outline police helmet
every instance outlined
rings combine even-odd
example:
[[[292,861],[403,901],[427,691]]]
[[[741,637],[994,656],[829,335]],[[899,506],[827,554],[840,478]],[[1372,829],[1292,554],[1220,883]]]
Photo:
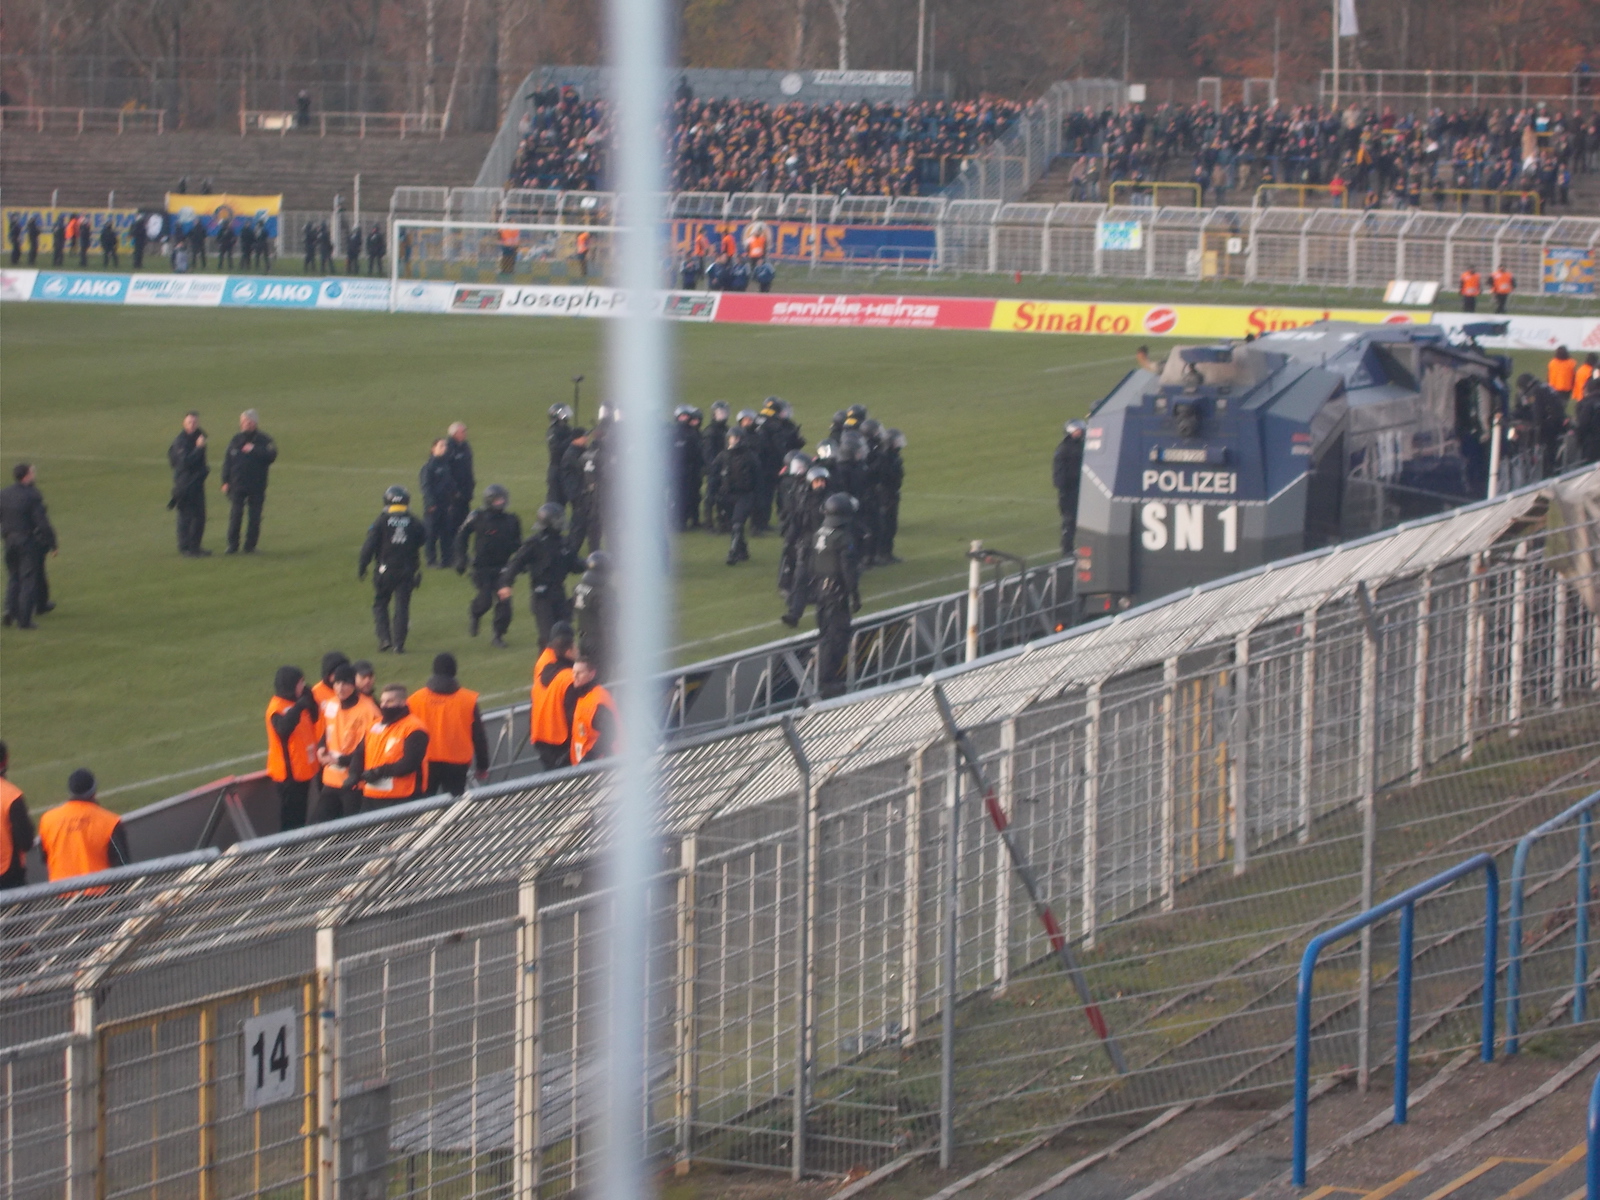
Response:
[[[603,551],[597,550],[590,553],[585,562],[586,569],[590,571],[603,572],[609,567],[609,556]]]
[[[854,497],[845,492],[835,492],[824,501],[823,510],[826,521],[836,527],[855,515],[858,506]]]
[[[1081,437],[1085,436],[1087,429],[1086,423],[1080,419],[1068,420],[1064,425],[1064,432],[1066,436],[1073,437]]]
[[[836,426],[840,426],[845,422],[847,414],[844,410],[837,410],[832,417],[832,425]]]
[[[859,424],[867,418],[868,414],[868,410],[864,405],[858,404],[853,404],[846,411],[846,424]]]
[[[502,484],[491,484],[486,487],[484,494],[485,503],[488,507],[504,509],[509,501],[509,492]]]
[[[871,441],[875,441],[879,439],[882,433],[882,425],[875,419],[869,418],[862,421],[860,428],[862,434]]]
[[[404,486],[398,485],[391,485],[385,491],[383,501],[385,505],[397,505],[408,506],[410,501],[409,491]]]
[[[745,432],[738,424],[730,427],[725,437],[726,445],[731,448],[741,443],[744,437]]]
[[[831,476],[829,471],[825,466],[819,465],[813,465],[806,472],[806,481],[813,482],[820,480],[827,481]]]
[[[543,505],[537,510],[535,525],[540,530],[553,529],[558,532],[563,532],[565,523],[565,511],[562,505],[551,502]]]
[[[724,401],[718,401],[713,403],[710,410],[713,420],[727,421],[731,411],[730,405]]]
[[[865,439],[855,430],[847,429],[841,436],[839,444],[840,457],[846,461],[856,460],[864,457],[867,449]]]
[[[688,405],[680,404],[674,408],[674,420],[681,421],[692,415],[692,410]]]
[[[812,465],[812,459],[802,451],[795,450],[790,452],[785,459],[785,470],[787,474],[795,476],[804,475]]]
[[[833,461],[838,455],[838,446],[830,439],[826,439],[818,443],[816,450],[816,461],[821,462]]]
[[[769,403],[773,409],[776,416],[782,419],[789,419],[792,415],[792,407],[788,402],[777,397],[773,397],[769,399]]]
[[[899,429],[892,428],[887,430],[885,435],[887,442],[897,450],[902,450],[906,448],[907,444],[907,439],[905,434]]]
[[[704,420],[704,414],[701,409],[692,406],[689,410],[690,420],[692,424],[701,424]]]
[[[603,402],[597,407],[597,425],[603,424],[616,418],[616,410],[611,406]]]
[[[758,415],[754,410],[746,409],[741,409],[737,415],[737,423],[742,424],[747,421],[754,423]]]
[[[761,415],[768,416],[774,416],[778,414],[778,407],[782,402],[777,396],[770,396],[765,399],[761,409]]]
[[[550,406],[548,410],[548,415],[552,424],[563,424],[570,423],[573,419],[575,414],[571,406],[564,403],[557,403]]]

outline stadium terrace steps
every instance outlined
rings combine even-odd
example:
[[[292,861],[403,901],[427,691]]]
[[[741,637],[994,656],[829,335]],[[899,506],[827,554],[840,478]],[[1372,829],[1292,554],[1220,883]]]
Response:
[[[61,206],[103,206],[114,189],[117,207],[156,205],[186,177],[194,190],[209,178],[214,191],[242,194],[283,194],[285,210],[329,210],[336,192],[350,207],[354,175],[360,172],[364,212],[386,212],[396,185],[462,186],[472,184],[489,145],[490,134],[469,134],[444,138],[265,136],[242,137],[218,132],[174,132],[158,136],[98,134],[72,136],[8,131],[0,143],[0,192],[7,206],[48,204],[57,189]]]

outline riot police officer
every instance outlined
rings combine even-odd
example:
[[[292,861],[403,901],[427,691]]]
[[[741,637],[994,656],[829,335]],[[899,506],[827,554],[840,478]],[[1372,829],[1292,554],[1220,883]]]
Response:
[[[568,546],[575,554],[580,552],[583,542],[587,535],[590,510],[585,469],[590,437],[589,431],[578,425],[572,429],[568,444],[562,456],[559,473],[564,502],[570,507],[570,518],[568,522]]]
[[[580,652],[593,662],[608,663],[606,618],[610,605],[609,558],[603,551],[594,551],[585,561],[586,567],[574,592],[572,604],[578,628]]]
[[[565,576],[583,572],[584,564],[570,549],[565,540],[564,511],[558,503],[547,503],[539,509],[529,536],[506,563],[499,576],[499,598],[509,605],[516,576],[525,569],[530,577],[530,610],[538,626],[541,649],[549,644],[553,626],[568,619],[571,612],[565,590]]]
[[[1070,557],[1074,554],[1076,520],[1086,428],[1085,422],[1076,419],[1065,422],[1063,439],[1056,449],[1053,465],[1053,482],[1058,494],[1058,508],[1061,520],[1061,550],[1063,557]]]
[[[792,569],[787,595],[788,603],[786,611],[780,618],[784,624],[792,628],[796,627],[811,597],[810,584],[814,538],[822,524],[826,501],[837,491],[827,467],[818,463],[809,468],[804,477],[805,489],[798,498],[790,529],[786,534],[786,552],[789,548],[789,539],[793,538]]]
[[[716,473],[715,465],[725,446],[731,410],[725,401],[717,401],[710,407],[711,420],[704,428],[702,435],[703,461],[706,469],[703,526],[709,533],[728,532],[727,515],[722,506],[720,477]]]
[[[548,451],[547,482],[547,502],[565,506],[567,501],[562,482],[562,460],[575,432],[573,427],[574,411],[569,405],[558,403],[550,406],[548,412],[547,447]]]
[[[759,461],[753,449],[747,444],[748,438],[744,428],[737,425],[728,431],[727,447],[719,457],[716,467],[725,501],[728,507],[731,536],[726,565],[733,566],[749,558],[745,529],[755,507],[760,469]]]
[[[811,468],[811,458],[796,449],[788,454],[776,491],[776,502],[779,530],[783,543],[779,561],[778,590],[787,596],[792,587],[800,551],[805,497],[808,488],[807,473]]]
[[[457,574],[465,574],[468,568],[468,542],[476,539],[471,564],[475,594],[469,606],[469,636],[478,636],[482,618],[492,608],[493,648],[506,649],[504,638],[512,619],[510,597],[499,598],[501,572],[522,543],[521,519],[508,511],[509,493],[501,484],[491,484],[484,491],[484,506],[467,515],[455,537]]]
[[[852,497],[838,492],[825,500],[822,526],[813,537],[810,570],[811,597],[816,606],[819,633],[816,676],[820,696],[825,699],[843,694],[846,686],[846,658],[849,648],[852,615],[861,608],[856,552],[851,530],[856,506]]]
[[[754,527],[758,533],[766,532],[770,527],[772,506],[777,485],[787,457],[792,452],[800,450],[806,442],[798,426],[792,419],[792,409],[787,402],[776,396],[768,397],[762,409],[756,448],[761,467],[754,513]]]
[[[678,405],[671,434],[671,477],[669,502],[675,528],[680,531],[698,527],[700,522],[700,493],[704,467],[700,435],[694,419],[694,410],[686,405]]]
[[[373,612],[379,651],[403,652],[409,625],[409,607],[411,592],[422,583],[420,558],[426,535],[422,520],[409,512],[410,493],[402,486],[392,485],[384,493],[384,509],[370,527],[360,554],[357,578],[364,580],[369,566],[375,563]],[[393,605],[393,621],[390,615],[391,601]]]
[[[903,456],[907,443],[905,433],[892,427],[885,432],[880,484],[881,492],[881,540],[878,550],[879,563],[895,564],[901,561],[894,553],[894,545],[898,530],[898,517],[905,470]]]

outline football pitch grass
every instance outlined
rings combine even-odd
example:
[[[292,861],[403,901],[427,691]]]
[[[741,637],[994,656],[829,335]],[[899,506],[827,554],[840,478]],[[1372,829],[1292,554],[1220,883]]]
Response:
[[[437,651],[456,653],[463,684],[483,692],[485,707],[511,701],[526,688],[537,642],[521,578],[506,652],[466,635],[469,583],[452,572],[429,571],[414,599],[406,657],[376,654],[369,584],[356,581],[357,551],[389,483],[413,490],[430,442],[457,418],[468,423],[479,486],[504,482],[526,527],[544,496],[546,407],[572,397],[571,375],[583,374],[583,423],[603,393],[603,324],[583,319],[506,319],[8,304],[0,315],[0,399],[5,463],[33,460],[63,548],[47,565],[56,608],[33,634],[7,629],[0,639],[0,734],[9,743],[13,778],[39,810],[62,800],[66,775],[79,764],[95,770],[108,805],[125,810],[227,774],[258,769],[264,756],[263,712],[276,666],[292,662],[313,675],[325,650],[376,661],[379,681],[420,686]],[[676,327],[678,398],[707,410],[715,399],[755,409],[769,393],[787,398],[813,447],[835,410],[858,402],[909,438],[897,565],[866,572],[862,594],[868,612],[961,588],[970,539],[1038,560],[1054,557],[1059,530],[1049,465],[1064,420],[1082,414],[1131,367],[1135,338],[1032,338],[976,332],[818,330],[686,325]],[[726,539],[694,532],[676,538],[672,661],[687,663],[780,637],[776,535],[752,540],[750,563],[725,567]],[[222,452],[248,406],[278,443],[257,555],[223,557],[227,502],[218,490]],[[209,441],[207,546],[216,556],[196,561],[177,556],[165,451],[188,408],[199,408]]]

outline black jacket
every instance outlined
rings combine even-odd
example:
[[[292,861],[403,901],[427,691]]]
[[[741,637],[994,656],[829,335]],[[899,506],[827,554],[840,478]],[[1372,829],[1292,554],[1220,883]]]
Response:
[[[261,494],[266,490],[268,482],[268,470],[279,454],[275,442],[265,431],[258,428],[254,431],[237,433],[228,445],[221,474],[221,482],[229,487],[230,494]],[[248,445],[253,448],[248,452],[243,448]]]
[[[805,441],[798,426],[788,418],[774,416],[766,419],[758,429],[759,452],[763,465],[771,473],[780,469],[787,454],[804,447]]]
[[[582,559],[567,547],[564,536],[554,529],[547,528],[529,536],[506,563],[500,574],[500,587],[510,587],[519,573],[527,570],[534,592],[545,592],[553,589],[564,595],[564,582],[567,575],[582,573],[585,568]]]
[[[54,551],[57,547],[56,535],[48,518],[46,506],[37,487],[32,484],[16,483],[0,490],[0,537],[8,548],[33,548],[44,551]]]
[[[816,598],[830,592],[847,596],[855,607],[859,607],[859,573],[853,536],[848,524],[830,527],[824,522],[822,527],[813,535],[810,560],[811,579]]]
[[[585,472],[587,447],[570,442],[563,454],[560,466],[560,476],[563,494],[567,503],[576,506],[584,502],[587,495],[589,474]]]
[[[522,540],[520,519],[514,514],[490,508],[480,508],[470,513],[460,527],[455,539],[458,571],[464,571],[468,564],[468,540],[475,537],[475,544],[471,564],[475,572],[499,572],[517,551]]]
[[[465,502],[470,502],[476,487],[473,462],[473,453],[469,442],[448,438],[444,460],[448,464],[454,478],[458,494]]]
[[[439,508],[448,509],[465,497],[458,497],[454,475],[445,457],[430,455],[419,472],[419,485],[425,509],[430,513]]]
[[[1083,439],[1064,436],[1056,450],[1053,463],[1053,482],[1058,494],[1059,507],[1063,513],[1075,509],[1079,490],[1084,447]]]
[[[676,490],[682,492],[692,481],[697,488],[704,472],[703,447],[699,431],[691,424],[680,421],[673,424],[671,436],[673,475],[673,484]]]
[[[756,454],[741,443],[738,447],[725,450],[719,458],[720,494],[726,496],[753,494],[757,491],[758,477],[761,466]]]
[[[385,509],[376,519],[369,530],[361,551],[357,575],[364,577],[369,565],[376,561],[379,580],[388,581],[420,578],[420,554],[426,539],[424,523],[420,518],[403,509],[392,511]]]
[[[548,465],[546,478],[549,491],[557,503],[565,503],[567,498],[562,487],[561,473],[563,457],[574,436],[572,426],[564,422],[551,422],[547,432]]]
[[[192,498],[203,489],[203,484],[209,473],[205,448],[196,444],[199,437],[204,436],[204,430],[198,428],[193,435],[181,430],[169,448],[168,458],[173,474],[171,499],[175,503],[186,498]]]

